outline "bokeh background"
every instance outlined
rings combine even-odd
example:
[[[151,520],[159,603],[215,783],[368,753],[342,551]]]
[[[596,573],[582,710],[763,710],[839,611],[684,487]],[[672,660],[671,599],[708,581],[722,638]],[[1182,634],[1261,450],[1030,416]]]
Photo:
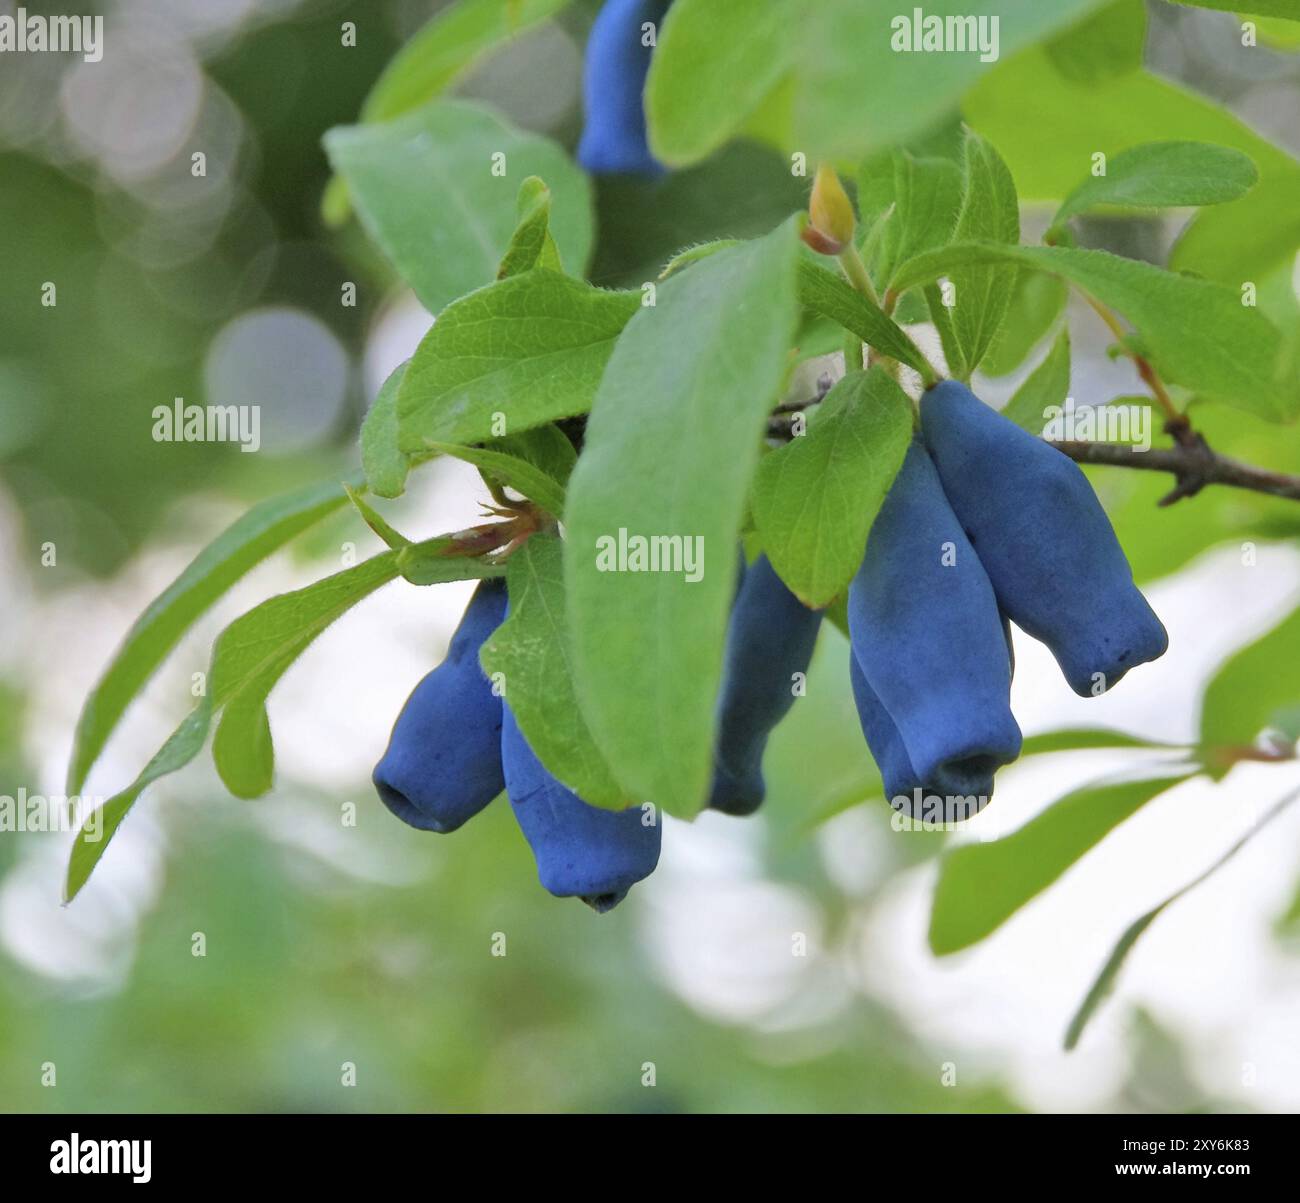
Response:
[[[940,963],[926,951],[925,929],[940,837],[892,833],[883,801],[869,799],[819,823],[866,755],[846,691],[844,642],[826,630],[806,698],[772,744],[769,802],[761,818],[668,822],[660,871],[607,917],[545,895],[507,807],[498,803],[453,838],[406,830],[374,798],[367,777],[409,688],[439,659],[469,587],[395,584],[328,631],[270,699],[279,755],[278,789],[256,804],[229,799],[206,763],[157,784],[137,807],[77,903],[59,905],[67,835],[0,833],[0,1108],[8,1110],[688,1110],[1293,1109],[1300,1105],[1300,807],[1152,928],[1078,1052],[1060,1051],[1066,1021],[1127,922],[1211,864],[1300,773],[1275,766],[1240,767],[1219,787],[1191,783],[1150,804],[987,942]],[[77,12],[105,13],[112,53],[95,66],[58,54],[4,55],[0,79],[0,795],[60,793],[78,707],[137,612],[244,506],[300,483],[349,471],[364,408],[389,369],[408,355],[430,320],[352,225],[332,232],[320,222],[324,130],[351,121],[384,62],[438,5],[425,0],[128,0],[79,4]],[[1170,655],[1099,701],[1075,699],[1040,648],[1020,639],[1014,703],[1026,732],[1102,724],[1178,741],[1193,737],[1199,688],[1216,666],[1300,601],[1300,508],[1214,489],[1165,513],[1153,507],[1167,480],[1114,470],[1093,475],[1172,639]],[[657,186],[601,181],[595,281],[637,284],[685,242],[763,231],[803,202],[806,186],[774,152],[742,145]],[[87,787],[104,797],[131,779],[185,710],[214,634],[255,602],[335,569],[348,543],[370,551],[374,537],[344,514],[257,569],[196,627],[133,707]],[[1271,140],[1300,153],[1300,58],[1280,50],[1237,56],[1234,18],[1154,3],[1147,38],[1148,67],[1219,99]],[[456,88],[571,146],[578,130],[581,47],[596,4],[579,3],[480,66]],[[1086,752],[1036,758],[1006,771],[996,803],[960,839],[1017,827],[1074,784],[1135,763],[1133,753]],[[263,450],[152,442],[150,410],[179,395],[194,403],[261,405]],[[390,517],[423,536],[471,522],[484,495],[472,471],[440,463],[421,470]],[[1280,469],[1300,470],[1297,432],[1207,411],[1202,425],[1216,447]],[[1076,312],[1074,396],[1096,401],[1136,391],[1130,368],[1106,358],[1104,331]],[[1181,218],[1090,222],[1087,241],[1163,262]],[[188,188],[193,150],[207,154],[208,188]],[[340,47],[343,20],[358,22],[358,46]],[[44,280],[58,282],[57,308],[38,303]],[[1256,566],[1242,566],[1245,539],[1259,546]],[[357,284],[357,306],[340,304],[343,283]],[[1047,215],[1026,207],[1027,239]],[[1015,378],[983,386],[998,401]]]

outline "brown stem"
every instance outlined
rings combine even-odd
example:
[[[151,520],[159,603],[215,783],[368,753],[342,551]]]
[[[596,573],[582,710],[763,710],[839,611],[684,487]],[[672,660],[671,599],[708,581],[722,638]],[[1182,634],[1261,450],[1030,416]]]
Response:
[[[1048,441],[1052,445],[1078,463],[1126,467],[1144,470],[1169,472],[1175,476],[1177,483],[1173,491],[1159,501],[1162,507],[1194,494],[1207,484],[1222,484],[1300,501],[1300,477],[1270,471],[1219,455],[1210,449],[1200,435],[1194,435],[1194,442],[1163,449],[1140,450],[1130,445],[1081,441]]]

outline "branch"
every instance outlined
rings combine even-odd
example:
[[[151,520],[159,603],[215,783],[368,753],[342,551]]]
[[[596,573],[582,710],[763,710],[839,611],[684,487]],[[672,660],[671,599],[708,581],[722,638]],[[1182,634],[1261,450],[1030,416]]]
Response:
[[[1176,487],[1158,503],[1163,506],[1193,495],[1207,484],[1222,484],[1300,501],[1300,477],[1270,471],[1213,453],[1201,436],[1196,435],[1193,443],[1177,443],[1172,448],[1142,451],[1129,445],[1078,441],[1046,441],[1076,462],[1170,472],[1176,477]]]

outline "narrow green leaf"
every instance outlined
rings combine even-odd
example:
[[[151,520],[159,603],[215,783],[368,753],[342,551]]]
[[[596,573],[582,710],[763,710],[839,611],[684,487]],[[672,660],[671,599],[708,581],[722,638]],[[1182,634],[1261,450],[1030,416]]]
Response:
[[[395,498],[403,494],[411,461],[398,446],[397,397],[401,382],[409,364],[408,360],[396,368],[384,382],[363,422],[360,439],[362,464],[368,486],[378,497]]]
[[[133,783],[86,820],[73,845],[64,895],[69,902],[85,883],[129,809],[149,784],[188,765],[203,747],[213,715],[247,688],[258,691],[265,682],[262,698],[290,661],[284,659],[284,648],[297,642],[299,651],[349,605],[396,575],[396,553],[391,551],[296,592],[269,599],[225,628],[214,646],[206,696],[173,733]],[[242,766],[230,770],[232,778],[242,783],[250,779]]]
[[[398,550],[410,545],[410,541],[398,532],[365,500],[360,491],[346,484],[344,488],[350,502],[371,530],[390,548]]]
[[[1065,326],[1058,335],[1047,355],[1015,392],[1001,412],[1007,418],[1031,433],[1042,436],[1049,408],[1062,406],[1069,392],[1071,368],[1069,329]]]
[[[494,279],[516,226],[516,197],[520,181],[535,174],[548,182],[553,198],[550,228],[564,261],[579,273],[585,269],[593,238],[590,185],[585,174],[573,165],[559,146],[540,136],[518,130],[487,109],[461,101],[437,100],[391,122],[334,128],[324,136],[330,162],[347,182],[363,226],[431,313],[438,313],[451,301]]]
[[[536,269],[481,289],[450,305],[420,343],[404,377],[398,395],[399,446],[408,453],[419,453],[431,442],[472,444],[589,410],[616,338],[641,306],[640,293],[604,291],[550,270]]]
[[[1140,938],[1163,911],[1205,881],[1226,864],[1266,825],[1300,795],[1300,791],[1294,791],[1278,802],[1253,826],[1252,830],[1240,839],[1206,870],[1132,923],[1121,936],[1070,1023],[1063,1042],[1066,1050],[1071,1051],[1076,1047],[1087,1025],[1101,1004],[1110,994],[1127,957]]]
[[[798,597],[812,607],[824,607],[849,585],[862,560],[872,522],[902,462],[913,432],[913,409],[908,397],[881,367],[851,373],[838,382],[809,418],[807,432],[762,460],[754,483],[752,507],[762,545],[778,574]]]
[[[1157,742],[1116,730],[1085,728],[1071,728],[1048,732],[1024,738],[1020,758],[1066,751],[1118,748],[1187,750],[1179,745]]]
[[[1148,801],[1189,778],[1190,773],[1144,780],[1086,786],[1062,798],[1009,836],[989,843],[963,845],[943,858],[931,914],[929,944],[936,956],[947,955],[973,945],[992,933],[1026,903],[1057,880],[1070,866]]]
[[[1203,749],[1249,746],[1263,730],[1272,724],[1275,713],[1300,701],[1300,678],[1294,670],[1300,663],[1300,608],[1264,635],[1232,655],[1216,672],[1207,686],[1202,697],[1199,738]],[[1227,769],[1214,764],[1211,756],[1210,772],[1217,777],[1223,776]]]
[[[1014,183],[1005,163],[991,144],[973,133],[967,136],[965,148],[965,191],[953,235],[955,241],[977,241],[1015,245],[1019,242],[1019,209]],[[967,381],[988,352],[1007,312],[1016,281],[1016,269],[1004,266],[956,269],[949,274],[955,292],[950,314],[954,339],[960,353],[959,362],[948,364],[954,376]]]
[[[85,884],[132,805],[147,786],[161,777],[176,772],[192,761],[202,749],[208,732],[212,710],[210,698],[205,698],[172,734],[129,787],[112,797],[84,822],[73,842],[64,885],[64,901],[71,902]]]
[[[779,392],[797,319],[795,222],[791,221],[759,240],[718,253],[662,284],[655,307],[641,308],[620,338],[600,385],[579,463],[570,482],[566,512],[565,579],[573,637],[574,676],[583,713],[617,780],[628,794],[679,815],[694,815],[705,799],[712,762],[713,708],[721,674],[722,643],[734,587],[735,550],[767,414]],[[621,571],[616,550],[630,538],[673,540],[680,555],[669,571]]]
[[[928,380],[934,379],[933,369],[918,347],[902,329],[876,305],[855,290],[839,275],[815,262],[810,255],[801,255],[798,265],[799,302],[806,308],[837,323],[882,354],[914,368]]]
[[[542,471],[526,460],[494,450],[481,447],[467,447],[442,443],[429,443],[430,449],[470,463],[531,500],[548,512],[558,516],[564,512],[564,489]]]
[[[1100,205],[1155,208],[1220,204],[1243,197],[1259,180],[1255,165],[1244,153],[1228,147],[1196,142],[1145,143],[1117,154],[1106,165],[1106,175],[1088,177],[1064,201],[1053,220],[1055,224]]]
[[[506,698],[531,748],[550,772],[588,804],[622,810],[634,800],[619,788],[593,739],[577,702],[572,678],[560,539],[540,534],[529,539],[508,561],[509,617],[484,644],[479,657],[489,678],[501,673]]]
[[[78,795],[89,771],[127,707],[186,630],[243,575],[298,534],[346,504],[346,496],[336,481],[313,485],[256,505],[207,546],[138,618],[83,706],[76,730],[67,779],[67,794]]]
[[[505,576],[505,566],[495,561],[489,561],[477,556],[467,556],[458,538],[453,535],[443,535],[411,544],[398,554],[397,566],[399,573],[408,583],[418,586],[426,586],[461,580],[491,579]]]
[[[1078,285],[1128,318],[1137,329],[1144,351],[1167,381],[1184,385],[1207,399],[1227,403],[1271,421],[1286,420],[1297,400],[1293,385],[1289,392],[1278,379],[1282,342],[1279,331],[1255,308],[1243,306],[1236,289],[1099,251],[1060,247],[1020,247],[959,243],[916,257],[898,273],[901,286],[913,286],[949,272],[959,265],[1002,261],[1054,273]]]

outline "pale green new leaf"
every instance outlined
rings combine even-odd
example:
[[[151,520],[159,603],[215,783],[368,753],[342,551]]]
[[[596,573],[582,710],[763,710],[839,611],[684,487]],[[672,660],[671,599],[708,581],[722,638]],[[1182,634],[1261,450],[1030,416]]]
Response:
[[[142,612],[85,702],[76,729],[67,778],[67,794],[78,794],[88,773],[129,704],[187,629],[249,570],[302,531],[346,505],[346,494],[337,482],[313,485],[256,505],[207,546],[166,589]]]
[[[996,377],[1010,374],[1020,366],[1058,320],[1065,309],[1069,291],[1064,281],[1058,277],[1044,273],[1022,271],[1018,274],[1004,321],[981,365],[983,375]]]
[[[497,279],[504,279],[540,266],[559,272],[563,270],[559,254],[549,230],[551,207],[550,191],[539,177],[531,176],[521,184],[517,202],[519,220],[498,270]]]
[[[408,453],[420,453],[431,441],[469,444],[516,432],[589,409],[616,339],[641,304],[640,293],[604,291],[559,273],[539,268],[485,287],[448,306],[417,348],[402,382],[397,403],[400,447]]]
[[[577,701],[573,682],[560,541],[556,536],[538,535],[528,540],[508,561],[507,585],[510,601],[508,619],[484,642],[479,658],[489,678],[501,674],[505,697],[530,747],[550,773],[590,805],[622,810],[633,801],[619,788],[593,739]]]
[[[1154,266],[1101,251],[1061,247],[1020,247],[958,243],[917,257],[899,272],[900,286],[913,286],[952,271],[960,265],[1001,261],[1059,275],[1082,288],[1129,319],[1136,328],[1143,350],[1166,380],[1183,385],[1210,400],[1227,403],[1271,421],[1286,420],[1298,400],[1293,382],[1286,387],[1278,377],[1282,345],[1280,332],[1255,308],[1242,305],[1237,290],[1203,279],[1165,271]]]
[[[684,817],[694,814],[704,802],[711,770],[715,696],[720,682],[723,641],[734,587],[737,542],[767,415],[780,390],[796,325],[797,235],[793,220],[761,239],[719,252],[663,283],[654,307],[640,309],[620,338],[603,378],[586,432],[584,451],[570,481],[565,519],[565,579],[573,643],[573,672],[583,713],[618,782],[629,795]],[[622,533],[640,538],[669,537],[682,549],[681,571],[618,571],[609,549]],[[702,563],[686,564],[684,552],[703,549]]]
[[[820,609],[846,588],[861,563],[871,525],[902,462],[913,432],[913,409],[907,396],[882,367],[851,373],[837,383],[809,419],[806,433],[763,459],[754,482],[752,505],[761,544],[779,576],[804,603]]]
[[[1057,880],[1081,857],[1144,804],[1190,777],[1190,773],[1142,780],[1084,786],[1056,802],[1009,836],[990,842],[963,845],[943,858],[933,901],[929,933],[929,945],[936,955],[946,955],[970,946],[987,937],[1030,900]]]
[[[391,122],[334,128],[324,136],[331,164],[346,179],[363,226],[431,313],[438,313],[447,303],[494,279],[516,227],[516,196],[521,182],[531,175],[547,180],[552,196],[550,229],[564,262],[580,273],[585,268],[593,237],[590,185],[585,174],[572,164],[559,146],[545,138],[518,130],[486,108],[460,101],[436,100]]]
[[[1105,175],[1087,177],[1066,199],[1053,219],[1055,224],[1100,205],[1147,207],[1203,206],[1223,203],[1243,197],[1256,183],[1259,175],[1251,159],[1234,148],[1196,142],[1145,143],[1117,154],[1106,165]]]
[[[930,157],[917,158],[903,149],[893,153],[894,211],[884,228],[882,253],[878,271],[887,284],[894,269],[919,253],[947,243],[952,237],[962,202],[963,177],[960,167],[949,159]]]

